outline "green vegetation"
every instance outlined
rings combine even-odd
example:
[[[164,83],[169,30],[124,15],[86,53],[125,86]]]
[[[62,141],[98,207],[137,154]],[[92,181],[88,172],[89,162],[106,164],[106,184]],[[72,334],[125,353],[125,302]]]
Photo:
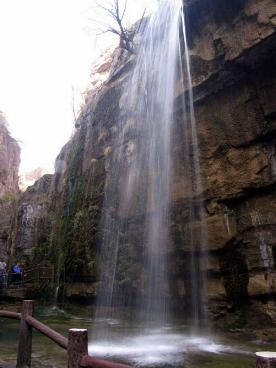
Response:
[[[104,192],[104,170],[103,159],[84,170],[83,167],[86,135],[87,129],[86,123],[82,123],[80,129],[75,136],[71,146],[67,162],[67,168],[65,174],[65,186],[63,190],[62,199],[57,201],[59,207],[53,208],[54,224],[50,248],[50,256],[57,271],[58,277],[61,283],[66,282],[91,281],[96,278],[94,267],[95,259],[97,256],[97,249],[100,232],[101,210]]]
[[[18,198],[17,195],[11,192],[6,192],[0,199],[0,201],[9,202],[15,202],[17,199]]]

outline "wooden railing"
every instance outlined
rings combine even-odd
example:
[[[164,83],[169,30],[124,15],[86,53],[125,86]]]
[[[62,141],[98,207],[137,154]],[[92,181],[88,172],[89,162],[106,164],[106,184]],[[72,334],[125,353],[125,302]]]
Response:
[[[59,346],[67,351],[68,364],[68,368],[78,368],[82,367],[93,368],[129,368],[128,366],[104,360],[93,358],[88,355],[88,334],[87,329],[69,329],[68,335],[68,339],[54,330],[39,321],[33,317],[33,306],[34,304],[32,300],[23,301],[21,313],[12,312],[10,311],[0,310],[0,318],[6,318],[20,320],[19,341],[17,355],[17,363],[16,368],[31,367],[32,341],[32,330],[33,328],[40,332],[54,342]]]

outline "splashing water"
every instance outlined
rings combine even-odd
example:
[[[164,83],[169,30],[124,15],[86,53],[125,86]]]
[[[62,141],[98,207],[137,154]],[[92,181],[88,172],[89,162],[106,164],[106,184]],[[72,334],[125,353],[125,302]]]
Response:
[[[190,225],[189,240],[191,250],[188,264],[190,311],[194,326],[198,325],[199,320],[203,313],[203,297],[205,293],[205,286],[201,271],[200,256],[204,249],[205,229],[203,221],[203,209],[201,197],[202,190],[200,178],[200,172],[189,55],[184,13],[182,0],[161,0],[156,11],[144,25],[133,71],[125,80],[120,101],[120,115],[116,125],[113,129],[113,151],[106,165],[107,174],[106,179],[103,223],[104,233],[100,266],[101,278],[98,295],[96,318],[106,317],[110,319],[123,316],[117,308],[124,306],[133,306],[131,318],[143,328],[150,326],[165,326],[170,320],[169,286],[168,273],[168,250],[172,241],[170,237],[170,229],[171,191],[173,171],[172,148],[174,116],[177,86],[182,89],[181,106],[184,137],[184,155],[183,165],[189,185],[186,193],[190,198],[197,197],[196,201],[188,201],[189,222],[197,222],[196,236]]]
[[[190,356],[197,353],[204,353],[217,354],[234,352],[235,349],[219,343],[207,336],[191,336],[168,329],[158,329],[154,330],[147,330],[142,334],[131,335],[127,337],[123,337],[119,334],[114,333],[111,340],[91,343],[89,347],[89,353],[93,356],[105,356],[112,359],[117,359],[139,366],[181,366],[186,359],[187,354]]]

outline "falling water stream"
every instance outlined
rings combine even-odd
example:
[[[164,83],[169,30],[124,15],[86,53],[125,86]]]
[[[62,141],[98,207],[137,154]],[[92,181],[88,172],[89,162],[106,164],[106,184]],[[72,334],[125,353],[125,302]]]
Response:
[[[123,332],[129,339],[128,350],[131,354],[131,340],[134,347],[139,345],[142,350],[154,343],[156,351],[159,339],[161,350],[174,349],[180,344],[173,342],[176,337],[171,332],[172,315],[170,302],[168,272],[170,240],[170,218],[173,157],[172,152],[174,146],[172,128],[175,121],[174,113],[177,86],[181,85],[182,95],[181,108],[182,112],[184,156],[184,169],[190,198],[197,197],[196,202],[190,201],[188,206],[190,222],[198,222],[196,232],[190,227],[188,240],[192,251],[188,261],[190,313],[194,333],[198,328],[203,312],[205,288],[199,261],[206,237],[202,216],[201,186],[196,125],[194,111],[190,63],[183,5],[182,0],[161,0],[156,10],[145,24],[141,33],[134,69],[124,82],[123,90],[120,102],[120,116],[113,130],[112,153],[106,167],[107,174],[105,192],[105,200],[102,224],[104,231],[100,268],[101,280],[99,284],[96,317],[97,322],[103,321],[102,326],[94,334],[92,352],[96,353],[95,349],[111,351],[118,336],[113,336],[109,325],[121,323],[124,318],[123,306],[131,307],[131,315],[127,318],[133,321],[134,330]]]

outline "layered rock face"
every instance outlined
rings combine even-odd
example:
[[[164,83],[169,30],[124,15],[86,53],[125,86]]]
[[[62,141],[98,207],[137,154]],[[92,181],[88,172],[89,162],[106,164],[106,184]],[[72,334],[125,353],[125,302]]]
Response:
[[[274,1],[254,1],[235,1],[222,9],[217,0],[210,9],[208,2],[203,7],[198,3],[193,3],[188,11],[192,31],[190,40],[191,46],[197,123],[200,145],[201,166],[205,203],[210,255],[209,270],[210,275],[209,295],[216,305],[227,300],[230,304],[239,305],[250,299],[263,301],[260,310],[265,311],[273,318],[270,312],[273,307],[273,297],[275,293],[276,216],[275,207],[275,176],[276,88],[276,74],[273,66],[276,60],[276,37],[275,30],[276,6]]]
[[[262,314],[268,323],[276,321],[276,317],[273,311],[276,288],[276,155],[275,150],[276,128],[276,31],[276,8],[274,0],[234,0],[230,2],[190,0],[186,5],[191,63],[203,190],[194,198],[188,197],[183,169],[183,115],[179,102],[184,91],[179,89],[175,94],[175,113],[176,119],[173,132],[174,159],[172,185],[171,232],[172,244],[167,246],[171,261],[170,274],[174,300],[181,309],[185,307],[190,284],[185,262],[192,250],[186,235],[187,229],[199,227],[204,222],[208,231],[208,246],[201,263],[208,275],[207,291],[211,316],[216,319],[229,318],[231,312],[247,309]],[[132,67],[135,57],[126,57],[121,53],[116,69],[97,95],[90,97],[78,121],[79,129],[57,158],[55,175],[35,185],[21,199],[14,232],[15,236],[14,253],[28,256],[37,261],[50,260],[55,263],[58,275],[67,285],[67,296],[93,298],[99,278],[98,262],[101,242],[105,230],[101,220],[105,186],[110,182],[110,158],[114,149],[112,145],[120,110],[120,100],[123,83]],[[204,199],[204,218],[187,224],[189,201],[197,202],[199,197]],[[138,262],[130,266],[127,245],[122,262],[122,280],[128,289],[135,287],[129,280],[134,268],[141,267]],[[142,231],[139,227],[139,217],[143,216],[143,208],[139,213],[128,219],[131,231],[137,234],[137,250]],[[125,156],[131,155],[131,144],[126,143]],[[129,120],[128,124],[135,130],[135,123]]]
[[[2,112],[0,112],[0,256],[6,259],[10,248],[8,247],[10,230],[13,214],[15,208],[16,198],[19,192],[18,181],[18,172],[20,160],[20,149],[18,143],[11,136],[7,128],[5,118]]]
[[[50,175],[46,175],[40,179],[32,186],[27,188],[25,192],[21,194],[16,206],[16,215],[12,223],[13,233],[12,231],[13,236],[10,244],[11,248],[11,253],[15,255],[17,258],[22,256],[33,259],[38,250],[38,246],[43,249],[46,242],[48,243],[51,232],[50,222],[49,217],[50,217],[49,206],[49,193],[52,176]]]
[[[13,194],[17,194],[19,190],[18,185],[18,171],[20,160],[20,149],[18,144],[15,139],[12,138],[7,128],[5,118],[2,112],[0,112],[0,197],[2,197],[8,193]]]

